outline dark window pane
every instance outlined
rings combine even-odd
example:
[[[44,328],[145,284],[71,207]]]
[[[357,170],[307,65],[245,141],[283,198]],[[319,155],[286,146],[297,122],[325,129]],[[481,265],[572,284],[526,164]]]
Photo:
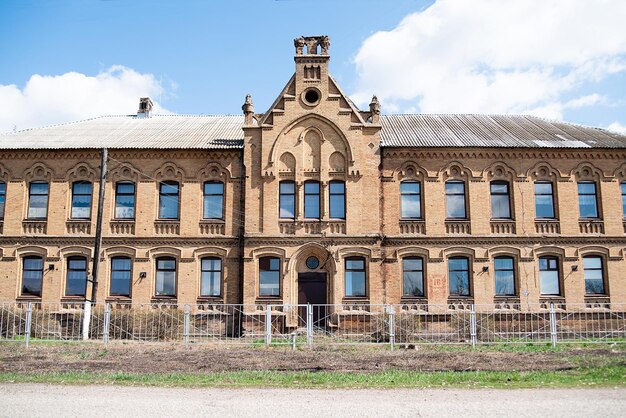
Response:
[[[263,296],[280,296],[280,259],[276,257],[261,257],[259,260],[259,271],[260,275],[259,280],[259,293]]]
[[[221,292],[221,259],[217,258],[206,258],[201,260],[201,267],[202,271],[201,276],[201,296],[220,296]]]
[[[91,195],[92,191],[92,184],[89,182],[77,182],[73,184],[73,192],[74,194],[83,195]]]
[[[170,270],[174,270],[176,267],[176,263],[175,259],[161,259],[157,260],[157,269]]]
[[[364,260],[362,259],[347,259],[346,262],[346,267],[347,269],[358,270],[363,270],[364,268]]]
[[[423,263],[421,258],[405,258],[403,261],[403,296],[424,296],[423,269]]]
[[[178,183],[162,183],[160,186],[159,213],[159,218],[164,219],[178,219],[179,201],[179,195],[178,193],[179,187]]]
[[[540,281],[540,290],[542,295],[560,295],[560,285],[559,278],[558,259],[555,257],[542,257],[539,259]]]
[[[279,217],[284,218],[295,219],[295,184],[292,182],[281,182],[279,186],[280,191],[279,200]]]
[[[345,185],[343,182],[333,181],[329,185],[329,214],[330,218],[339,219],[345,219]]]
[[[401,196],[401,218],[421,218],[421,185],[419,182],[409,181],[405,181],[400,184]]]
[[[116,257],[111,260],[111,295],[122,296],[130,296],[131,274],[131,259],[124,257]]]
[[[41,296],[43,272],[43,259],[40,257],[25,257],[23,260],[22,284],[21,295]]]
[[[470,296],[469,279],[469,260],[464,257],[457,257],[448,259],[449,281],[450,295],[466,296]]]
[[[604,283],[602,258],[597,256],[583,257],[585,288],[586,294],[605,294]]]
[[[2,182],[0,182],[0,218],[1,220],[4,216],[4,212],[6,196],[6,184]]]
[[[134,212],[135,206],[135,187],[134,183],[117,183],[116,187],[115,206],[115,218],[122,219],[133,219],[135,214]]]
[[[305,182],[304,187],[305,196],[304,197],[304,218],[320,219],[320,186],[318,182]]]
[[[462,182],[451,181],[445,183],[446,197],[446,218],[466,218],[465,195],[465,184]]]
[[[87,260],[84,258],[69,258],[67,262],[66,289],[66,296],[85,296],[87,280]]]
[[[622,202],[623,217],[626,218],[626,182],[622,182],[620,185],[621,188]]]
[[[46,218],[47,214],[48,198],[48,183],[31,183],[29,189],[29,197],[28,218]]]
[[[496,295],[515,295],[515,285],[514,262],[513,257],[496,257],[494,261]]]

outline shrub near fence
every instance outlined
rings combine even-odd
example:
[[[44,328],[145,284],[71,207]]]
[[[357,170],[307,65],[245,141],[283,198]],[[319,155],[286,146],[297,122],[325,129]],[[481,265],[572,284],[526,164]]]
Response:
[[[555,344],[559,342],[626,342],[626,306],[614,304],[608,309],[590,309],[584,305],[568,305],[566,310],[531,306],[527,311],[497,310],[490,306],[471,305],[469,309],[448,311],[445,306],[369,305],[175,305],[136,305],[114,306],[102,303],[90,307],[89,326],[85,326],[86,309],[84,303],[23,303],[0,303],[0,341],[83,341],[84,337],[105,342],[120,340],[163,342],[248,344],[296,344],[305,342],[310,346],[316,344],[387,344],[392,347],[399,344],[482,344],[548,342]]]

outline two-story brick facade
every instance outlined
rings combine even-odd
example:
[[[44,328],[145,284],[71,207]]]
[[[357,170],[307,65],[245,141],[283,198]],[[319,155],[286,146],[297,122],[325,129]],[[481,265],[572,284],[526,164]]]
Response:
[[[88,280],[94,255],[102,148],[108,149],[97,299],[133,303],[298,303],[333,304],[360,303],[434,304],[456,308],[472,303],[521,308],[542,303],[587,303],[589,307],[626,300],[626,137],[608,131],[525,116],[451,115],[382,115],[375,96],[368,111],[359,111],[329,74],[328,37],[296,38],[295,73],[266,113],[256,114],[250,96],[243,105],[244,116],[151,116],[149,100],[143,100],[137,115],[103,117],[69,124],[0,135],[0,300],[80,301],[92,294]]]

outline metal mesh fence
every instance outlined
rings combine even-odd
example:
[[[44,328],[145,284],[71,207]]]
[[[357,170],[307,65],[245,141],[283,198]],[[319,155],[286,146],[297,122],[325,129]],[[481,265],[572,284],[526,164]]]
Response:
[[[508,344],[545,342],[553,344],[582,342],[597,343],[626,343],[626,304],[605,305],[601,308],[592,308],[584,304],[569,304],[563,309],[543,305],[529,306],[523,311],[512,309],[495,309],[493,305],[467,305],[466,310],[444,305],[383,305],[361,304],[319,305],[273,305],[269,304],[249,305],[215,304],[180,305],[154,304],[139,305],[72,303],[0,302],[0,342],[63,341],[129,341],[269,345],[308,345],[388,344],[392,347],[404,344]]]

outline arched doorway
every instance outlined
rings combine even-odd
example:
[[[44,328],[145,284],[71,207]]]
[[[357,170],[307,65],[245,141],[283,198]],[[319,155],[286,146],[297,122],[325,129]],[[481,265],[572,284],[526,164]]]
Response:
[[[312,310],[313,318],[314,327],[322,327],[327,314],[327,305],[332,298],[332,282],[335,270],[335,262],[329,251],[321,245],[314,243],[310,243],[305,245],[296,251],[291,259],[290,268],[294,292],[293,299],[299,305],[314,305]],[[301,306],[299,310],[300,323],[306,321],[306,306]]]

